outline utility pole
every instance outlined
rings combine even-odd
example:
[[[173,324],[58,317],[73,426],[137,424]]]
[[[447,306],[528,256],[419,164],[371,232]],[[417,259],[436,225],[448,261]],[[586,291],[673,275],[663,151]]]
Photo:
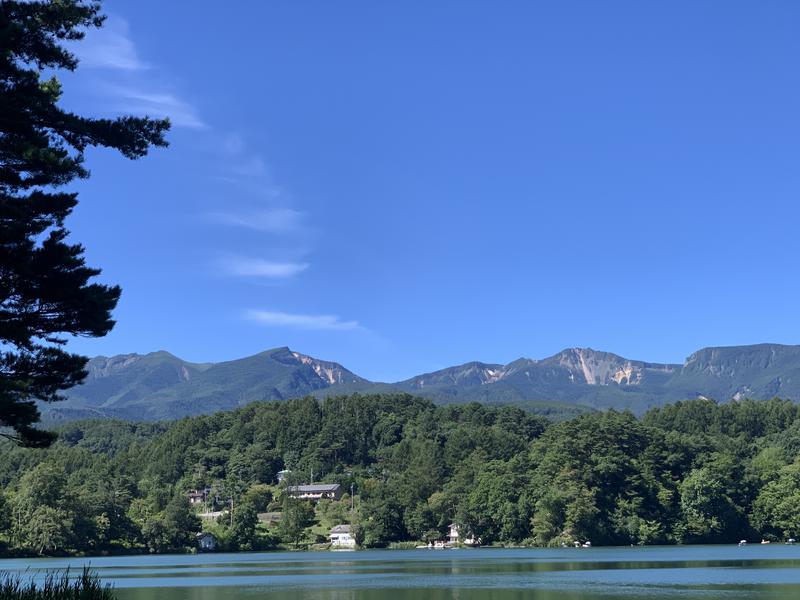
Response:
[[[230,524],[232,528],[233,522],[234,500],[234,497],[232,493],[230,500]]]

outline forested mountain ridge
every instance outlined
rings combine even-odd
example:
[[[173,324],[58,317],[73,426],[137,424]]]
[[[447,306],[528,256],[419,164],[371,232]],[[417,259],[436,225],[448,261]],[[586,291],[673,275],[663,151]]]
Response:
[[[67,402],[46,407],[56,411],[71,410],[78,414],[83,410],[89,411],[86,416],[102,415],[137,420],[153,420],[175,418],[187,415],[211,413],[244,405],[256,400],[273,400],[304,396],[311,392],[333,386],[362,388],[371,384],[336,363],[314,359],[284,347],[270,350],[242,359],[217,363],[199,364],[184,361],[164,351],[142,355],[134,354],[92,358],[87,365],[88,376],[83,384],[67,391]]]
[[[748,346],[705,348],[689,356],[683,364],[663,364],[627,359],[612,353],[572,347],[542,360],[522,358],[507,364],[472,362],[416,376],[396,383],[374,383],[355,374],[338,363],[316,359],[282,347],[246,358],[214,364],[188,363],[166,352],[91,359],[87,382],[66,392],[67,402],[44,407],[47,419],[106,416],[140,420],[167,419],[234,408],[257,400],[278,400],[310,394],[318,397],[359,391],[372,393],[402,391],[429,398],[439,403],[476,401],[503,404],[559,403],[603,409],[629,409],[640,415],[651,407],[686,399],[705,397],[723,401],[746,397],[762,399],[778,396],[800,402],[800,346],[764,344]]]
[[[487,544],[567,545],[588,540],[594,544],[735,543],[742,539],[782,541],[800,535],[800,405],[784,400],[716,402],[698,399],[653,409],[640,418],[613,410],[586,414],[554,424],[514,407],[470,403],[439,406],[407,394],[357,395],[254,403],[236,410],[155,424],[104,419],[63,424],[53,448],[31,451],[0,440],[0,553],[41,554],[160,552],[190,550],[200,529],[213,532],[224,551],[304,546],[325,540],[330,526],[350,522],[359,545],[367,547],[442,539],[452,522]],[[275,479],[281,469],[290,469],[291,481],[339,483],[345,494],[341,499],[314,503],[293,498]],[[210,490],[201,506],[188,505],[191,490]],[[262,512],[282,515],[276,520],[258,521]]]

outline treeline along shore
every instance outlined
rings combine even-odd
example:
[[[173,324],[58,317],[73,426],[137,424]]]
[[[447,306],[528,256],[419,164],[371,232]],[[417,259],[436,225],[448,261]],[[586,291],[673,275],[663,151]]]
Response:
[[[554,423],[516,408],[472,404],[440,406],[406,394],[387,394],[255,403],[238,410],[156,424],[103,420],[62,424],[57,443],[45,450],[22,449],[6,441],[0,448],[0,552],[8,556],[305,548],[329,543],[330,528],[344,524],[359,547],[434,543],[458,532],[449,542],[533,546],[726,543],[742,540],[780,542],[800,535],[800,407],[786,400],[742,401],[720,404],[707,400],[686,401],[651,410],[640,418],[616,411],[590,413]],[[310,483],[328,483],[329,494],[300,493]]]

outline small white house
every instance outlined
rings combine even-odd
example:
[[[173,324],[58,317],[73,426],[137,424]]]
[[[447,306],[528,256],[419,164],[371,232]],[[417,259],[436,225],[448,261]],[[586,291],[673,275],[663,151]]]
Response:
[[[356,544],[355,540],[351,535],[351,526],[348,524],[341,524],[333,527],[330,531],[330,543],[333,548],[355,548]]]
[[[217,543],[215,536],[213,534],[206,532],[201,532],[203,533],[198,533],[196,537],[199,550],[202,551],[215,551]]]
[[[471,532],[470,532],[461,539],[459,528],[457,524],[454,523],[449,526],[449,531],[447,541],[447,545],[456,545],[460,543],[469,546],[478,545],[479,541],[474,536]]]

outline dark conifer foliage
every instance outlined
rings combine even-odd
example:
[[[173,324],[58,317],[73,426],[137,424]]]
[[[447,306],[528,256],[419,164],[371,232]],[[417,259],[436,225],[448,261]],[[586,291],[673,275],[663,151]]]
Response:
[[[69,242],[65,220],[77,203],[77,194],[62,187],[89,174],[84,165],[84,151],[91,146],[111,147],[133,160],[146,154],[150,146],[165,146],[169,121],[129,116],[113,119],[92,119],[62,110],[58,104],[63,89],[52,73],[59,70],[74,70],[79,63],[62,42],[82,39],[86,28],[101,27],[103,20],[99,3],[71,0],[37,2],[2,0],[0,7],[0,425],[14,431],[5,434],[28,446],[48,446],[53,435],[33,427],[40,418],[34,400],[53,401],[60,399],[59,392],[82,381],[87,358],[64,351],[65,335],[98,337],[106,334],[113,326],[111,312],[120,297],[120,288],[92,282],[101,270],[85,265],[83,246]]]

